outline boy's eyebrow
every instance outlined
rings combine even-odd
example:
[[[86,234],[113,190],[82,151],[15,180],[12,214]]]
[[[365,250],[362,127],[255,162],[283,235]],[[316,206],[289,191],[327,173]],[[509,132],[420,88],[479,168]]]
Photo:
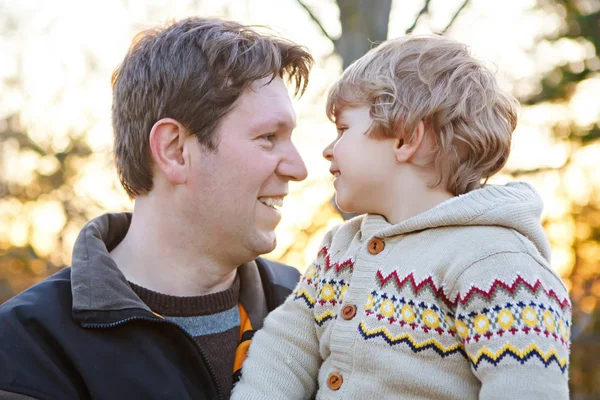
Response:
[[[336,125],[345,123],[344,122],[344,111],[342,110],[335,114],[335,121],[334,121]]]

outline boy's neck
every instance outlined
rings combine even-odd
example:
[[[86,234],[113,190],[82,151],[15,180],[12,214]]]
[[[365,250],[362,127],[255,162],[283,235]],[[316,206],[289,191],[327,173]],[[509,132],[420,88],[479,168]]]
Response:
[[[453,194],[443,188],[432,188],[428,187],[427,182],[422,176],[414,175],[410,175],[397,180],[394,184],[390,186],[391,192],[386,198],[390,200],[385,201],[385,212],[384,216],[390,224],[397,224],[433,208],[454,196]]]

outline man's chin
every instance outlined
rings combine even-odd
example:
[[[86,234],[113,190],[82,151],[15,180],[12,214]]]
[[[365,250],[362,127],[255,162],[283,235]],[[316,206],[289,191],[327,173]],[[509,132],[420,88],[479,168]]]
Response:
[[[277,243],[276,236],[274,231],[264,231],[257,235],[254,245],[255,249],[258,253],[260,255],[266,254],[272,252],[276,247]]]

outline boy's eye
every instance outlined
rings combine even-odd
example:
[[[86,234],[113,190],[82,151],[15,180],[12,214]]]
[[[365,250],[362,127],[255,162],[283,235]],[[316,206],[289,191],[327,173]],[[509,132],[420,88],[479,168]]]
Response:
[[[349,128],[345,126],[339,126],[341,127],[337,127],[337,131],[340,136],[344,134],[344,132]]]

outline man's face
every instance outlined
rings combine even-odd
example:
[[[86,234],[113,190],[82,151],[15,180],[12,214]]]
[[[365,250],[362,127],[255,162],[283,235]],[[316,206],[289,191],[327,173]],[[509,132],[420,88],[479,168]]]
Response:
[[[270,82],[268,78],[257,81],[242,94],[235,106],[222,120],[218,129],[218,146],[216,151],[205,150],[199,145],[190,149],[192,175],[187,192],[187,211],[190,224],[196,224],[196,229],[210,233],[215,246],[219,246],[234,261],[243,260],[248,261],[258,255],[272,251],[276,247],[275,228],[282,217],[278,208],[288,193],[288,181],[303,181],[307,175],[306,167],[291,139],[292,132],[296,124],[296,118],[288,93],[281,79],[277,78]]]

